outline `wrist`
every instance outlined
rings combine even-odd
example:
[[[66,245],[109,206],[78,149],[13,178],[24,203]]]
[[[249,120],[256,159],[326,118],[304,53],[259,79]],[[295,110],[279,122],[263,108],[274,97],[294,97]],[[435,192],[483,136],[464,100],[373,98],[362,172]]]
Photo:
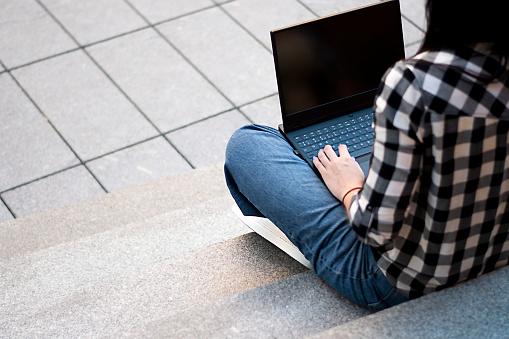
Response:
[[[362,188],[361,186],[357,186],[350,189],[344,194],[341,200],[343,206],[345,206],[345,199],[349,196],[350,196],[349,201],[351,200],[351,196],[356,192],[360,191]]]

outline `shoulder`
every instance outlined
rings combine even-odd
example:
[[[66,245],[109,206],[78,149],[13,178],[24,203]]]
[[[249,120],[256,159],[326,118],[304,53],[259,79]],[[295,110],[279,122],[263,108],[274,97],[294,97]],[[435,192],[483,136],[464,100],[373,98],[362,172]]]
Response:
[[[421,89],[421,83],[417,76],[413,65],[406,60],[402,60],[393,65],[392,67],[387,70],[382,79],[375,102],[379,109],[384,110],[389,106],[397,110],[401,105],[406,103],[411,105],[416,104],[419,100]]]
[[[415,139],[419,139],[419,130],[426,111],[426,105],[423,96],[421,77],[413,62],[407,60],[403,60],[398,62],[388,69],[383,78],[376,97],[374,105],[376,126],[394,127],[408,135],[412,135]]]
[[[399,61],[392,66],[385,74],[382,80],[382,82],[394,88],[396,83],[405,82],[412,83],[421,87],[423,86],[425,82],[433,78],[442,78],[441,74],[443,74],[450,67],[457,67],[460,59],[451,51],[429,51],[418,54],[413,57]],[[431,74],[431,78],[427,76]]]

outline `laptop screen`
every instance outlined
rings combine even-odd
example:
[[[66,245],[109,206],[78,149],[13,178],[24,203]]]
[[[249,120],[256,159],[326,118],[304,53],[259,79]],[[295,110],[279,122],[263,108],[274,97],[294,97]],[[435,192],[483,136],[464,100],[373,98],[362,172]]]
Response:
[[[372,106],[376,91],[384,72],[398,60],[404,58],[404,52],[399,1],[387,1],[277,30],[271,32],[278,86],[283,116],[283,123],[285,130],[301,125],[325,120],[335,115],[345,114]]]

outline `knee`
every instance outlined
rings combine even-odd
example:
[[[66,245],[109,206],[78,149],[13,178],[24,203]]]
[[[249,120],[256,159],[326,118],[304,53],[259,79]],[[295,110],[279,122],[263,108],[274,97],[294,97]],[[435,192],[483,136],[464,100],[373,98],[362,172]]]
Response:
[[[225,152],[225,161],[224,168],[227,184],[231,191],[232,185],[236,187],[235,178],[240,173],[239,169],[245,165],[247,156],[251,150],[251,145],[256,143],[252,140],[256,138],[253,125],[246,125],[235,131],[228,141]]]
[[[226,163],[229,163],[231,159],[241,159],[247,156],[252,156],[263,147],[264,141],[267,133],[271,134],[278,131],[273,128],[259,125],[246,125],[237,130],[231,137],[226,148]]]
[[[246,125],[236,130],[230,138],[228,143],[227,146],[227,151],[230,151],[245,143],[247,139],[251,138],[252,130],[253,125]]]

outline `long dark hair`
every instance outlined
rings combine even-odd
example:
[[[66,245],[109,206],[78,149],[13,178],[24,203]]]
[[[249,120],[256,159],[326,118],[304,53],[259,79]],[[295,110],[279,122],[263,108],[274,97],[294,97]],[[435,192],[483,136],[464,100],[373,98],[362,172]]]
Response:
[[[478,42],[494,42],[493,51],[500,54],[509,55],[509,0],[483,0],[479,1],[469,0],[427,0],[426,7],[427,20],[428,24],[427,31],[422,45],[420,51],[447,49],[457,49],[474,44]]]

